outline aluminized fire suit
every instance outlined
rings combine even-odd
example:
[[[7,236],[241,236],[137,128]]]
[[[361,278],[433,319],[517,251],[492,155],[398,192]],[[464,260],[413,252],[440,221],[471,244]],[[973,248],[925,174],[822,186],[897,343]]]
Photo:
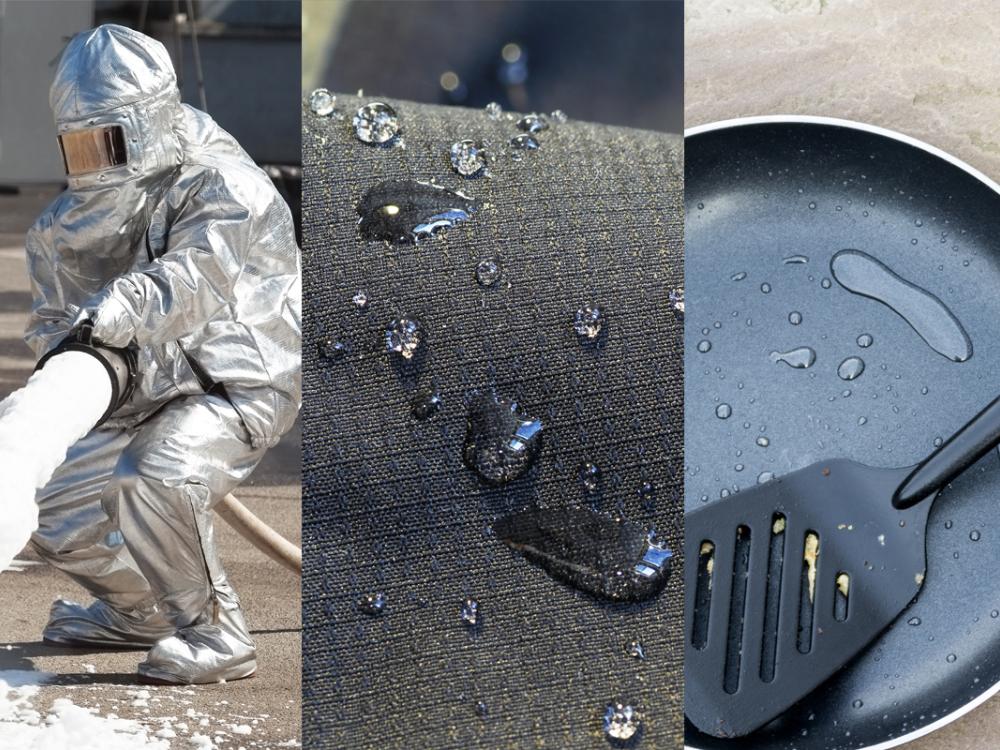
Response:
[[[249,676],[256,668],[254,644],[215,550],[211,506],[248,476],[263,455],[294,423],[300,400],[300,268],[291,214],[266,175],[207,114],[180,103],[174,70],[165,48],[157,41],[121,26],[107,25],[75,35],[62,56],[49,95],[69,175],[67,188],[40,216],[27,235],[26,247],[34,301],[25,339],[39,357],[59,343],[84,318],[94,322],[93,338],[104,345],[135,348],[139,360],[135,393],[105,423],[74,446],[62,466],[38,496],[40,523],[32,544],[48,560],[90,591],[96,600],[89,608],[62,600],[55,602],[44,637],[57,643],[153,646],[139,667],[140,679],[197,684]],[[73,160],[72,137],[103,153],[108,162]]]

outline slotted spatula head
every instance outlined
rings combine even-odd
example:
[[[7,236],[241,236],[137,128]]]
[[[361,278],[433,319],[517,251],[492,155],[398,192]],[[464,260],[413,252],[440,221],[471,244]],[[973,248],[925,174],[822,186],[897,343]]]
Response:
[[[867,645],[898,616],[920,590],[925,570],[925,529],[932,498],[904,511],[893,508],[892,494],[913,469],[875,469],[844,459],[816,464],[693,511],[685,516],[686,716],[701,731],[719,737],[742,736],[766,724],[817,687]]]

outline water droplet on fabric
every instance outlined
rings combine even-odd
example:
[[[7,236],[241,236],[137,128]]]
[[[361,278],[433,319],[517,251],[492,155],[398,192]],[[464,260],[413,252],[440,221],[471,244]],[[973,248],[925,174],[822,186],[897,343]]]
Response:
[[[548,129],[549,125],[545,115],[534,113],[523,116],[516,123],[517,128],[527,133],[537,133]]]
[[[711,342],[707,340],[701,340],[697,345],[697,350],[702,353],[706,353],[711,350]]]
[[[568,121],[568,117],[564,111],[560,109],[555,109],[550,114],[550,118],[558,124],[564,124]]]
[[[729,278],[733,281],[742,281],[747,277],[747,273],[743,271],[735,273]]]
[[[732,414],[732,409],[730,405],[726,403],[722,403],[717,406],[715,411],[716,415],[719,419],[728,419]]]
[[[418,320],[411,318],[403,317],[392,320],[386,328],[384,334],[386,351],[392,355],[397,355],[406,360],[411,360],[422,345],[425,334],[422,326]]]
[[[771,291],[771,286],[768,282],[763,282],[760,287],[761,292],[768,295]]]
[[[441,395],[432,389],[423,389],[415,395],[411,403],[411,414],[416,418],[422,420],[428,419],[439,411],[442,404]]]
[[[933,442],[933,446],[935,447],[939,447],[943,444],[943,440],[944,439],[939,436],[934,438]]]
[[[382,614],[386,608],[387,600],[385,594],[381,592],[365,595],[357,602],[357,607],[362,613],[374,616]]]
[[[359,309],[366,309],[369,303],[369,299],[367,295],[364,291],[358,291],[352,298],[352,303]]]
[[[485,153],[481,145],[471,140],[463,140],[454,143],[450,148],[450,161],[455,172],[465,177],[474,177],[483,173],[487,165]]]
[[[597,340],[603,329],[605,322],[605,317],[601,308],[596,305],[587,304],[579,309],[575,314],[573,326],[574,330],[579,338],[584,341],[592,342]]]
[[[915,627],[921,625],[922,620],[918,617],[914,616],[907,620],[907,624]]]
[[[861,426],[865,425],[868,421],[867,417],[861,416],[857,421],[857,425]]]
[[[485,106],[485,111],[490,120],[499,120],[503,113],[501,105],[496,102],[491,102]]]
[[[814,210],[817,208],[817,204],[814,202],[810,202],[808,205],[809,209]]]
[[[513,401],[503,400],[493,393],[477,392],[470,396],[467,417],[467,431],[463,452],[463,459],[466,465],[477,473],[486,483],[497,486],[515,480],[528,471],[541,450],[543,422],[528,415]]]
[[[597,465],[590,462],[586,462],[580,466],[578,473],[578,477],[583,488],[587,494],[596,494],[601,490],[602,474],[600,469]]]
[[[470,598],[466,598],[462,603],[460,610],[460,619],[466,626],[475,627],[480,624],[480,606],[477,600]]]
[[[479,718],[483,719],[488,718],[489,712],[487,704],[483,701],[478,701],[475,705],[475,712]]]
[[[413,181],[387,181],[378,184],[366,192],[356,209],[359,216],[359,230],[364,240],[378,240],[404,244],[415,243],[470,219],[478,207],[475,201],[462,193],[428,183]]]
[[[532,507],[498,519],[493,527],[499,539],[560,581],[604,599],[635,602],[647,600],[659,594],[669,577],[672,552],[654,532],[634,522],[601,514],[585,508],[547,509]]]
[[[827,278],[823,278],[821,281],[821,287],[824,289],[830,289],[832,285],[831,279]]]
[[[369,144],[382,145],[387,143],[396,137],[400,131],[400,125],[399,118],[395,110],[388,104],[381,102],[371,102],[359,108],[353,119],[353,124],[356,136],[361,141]]]
[[[639,660],[645,660],[646,656],[645,649],[641,642],[634,640],[627,644],[626,651],[629,656]]]
[[[501,269],[499,264],[493,259],[484,259],[477,264],[475,273],[476,279],[479,285],[485,288],[493,286],[501,277]]]
[[[957,660],[957,656],[953,653],[946,655],[946,661],[949,663],[953,663]]]
[[[859,709],[863,707],[863,702],[861,699],[857,699],[852,702],[852,707],[856,709]]]
[[[319,352],[321,356],[330,361],[337,361],[343,359],[348,353],[348,348],[345,343],[332,337],[327,336],[320,339],[318,346]]]
[[[798,325],[802,323],[803,317],[801,313],[797,311],[792,311],[788,317],[789,323],[793,325]]]
[[[760,436],[755,440],[756,444],[760,447],[764,447],[764,448],[768,447],[770,443],[769,439],[765,436]]]
[[[655,487],[650,481],[644,481],[640,486],[637,492],[638,497],[644,509],[651,510],[653,507],[655,499]]]
[[[972,530],[969,535],[970,540],[974,542],[978,542],[981,538],[981,532],[977,530]]]
[[[810,367],[815,363],[816,357],[816,352],[810,347],[799,347],[786,352],[772,351],[769,356],[772,362],[782,362],[793,368],[800,369],[806,369]]]
[[[775,475],[769,471],[764,471],[759,474],[757,478],[757,484],[763,484],[774,479]]]
[[[808,256],[798,254],[783,258],[783,263],[787,265],[806,264],[809,262]]]
[[[674,312],[683,318],[685,311],[685,304],[684,287],[678,287],[670,291],[668,295],[668,300]]]
[[[874,339],[869,333],[864,333],[859,335],[856,342],[858,346],[862,348],[866,348],[870,347],[874,343]]]
[[[309,107],[312,112],[317,115],[323,117],[331,115],[334,111],[336,103],[336,97],[328,90],[324,88],[317,88],[309,95]]]
[[[520,134],[513,137],[509,142],[512,158],[516,160],[523,158],[523,153],[529,151],[537,150],[541,144],[530,134]]]
[[[842,379],[848,381],[854,380],[862,374],[865,368],[865,363],[861,358],[852,356],[845,359],[838,367],[838,376]]]
[[[641,724],[640,716],[633,706],[626,704],[616,703],[607,705],[603,720],[603,727],[604,733],[609,740],[620,741],[630,740],[640,730]]]

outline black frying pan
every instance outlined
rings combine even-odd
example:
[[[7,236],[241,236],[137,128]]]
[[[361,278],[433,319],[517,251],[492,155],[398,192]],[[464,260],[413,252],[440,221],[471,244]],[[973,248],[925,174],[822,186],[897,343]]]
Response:
[[[902,466],[914,463],[1000,392],[1000,187],[970,167],[929,146],[892,132],[845,121],[782,117],[731,121],[694,129],[686,136],[686,353],[685,398],[686,508],[691,509],[756,482],[764,472],[786,473],[823,458],[844,457],[877,466]],[[941,494],[929,516],[926,581],[917,599],[871,647],[806,699],[770,725],[740,740],[713,740],[687,725],[686,744],[693,748],[854,748],[895,746],[949,722],[1000,689],[1000,458],[994,451]],[[942,301],[959,320],[974,346],[971,359],[956,363],[931,348],[904,319],[884,305],[841,288],[829,270],[833,254],[848,248],[864,251]],[[796,370],[768,355],[808,345],[817,352],[814,365]],[[866,363],[860,376],[847,382],[838,375],[839,363],[855,355]],[[716,416],[721,403],[732,408],[727,419]],[[866,333],[874,339],[867,348],[857,342]],[[794,256],[808,256],[807,263],[784,262]],[[793,312],[802,315],[798,326],[788,320]]]

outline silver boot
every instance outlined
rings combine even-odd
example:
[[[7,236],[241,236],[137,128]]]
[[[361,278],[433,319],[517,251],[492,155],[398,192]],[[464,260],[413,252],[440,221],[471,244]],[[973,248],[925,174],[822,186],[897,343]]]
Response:
[[[139,682],[158,684],[203,684],[242,679],[252,676],[256,671],[256,647],[249,635],[241,610],[237,608],[219,610],[212,623],[195,624],[178,630],[175,634],[156,643],[138,667]]]
[[[118,610],[100,600],[96,600],[88,607],[68,600],[58,599],[52,604],[48,623],[42,634],[43,640],[53,644],[78,647],[123,648],[146,648],[169,635],[174,629],[162,614],[155,610],[144,612],[137,610],[126,612]]]

